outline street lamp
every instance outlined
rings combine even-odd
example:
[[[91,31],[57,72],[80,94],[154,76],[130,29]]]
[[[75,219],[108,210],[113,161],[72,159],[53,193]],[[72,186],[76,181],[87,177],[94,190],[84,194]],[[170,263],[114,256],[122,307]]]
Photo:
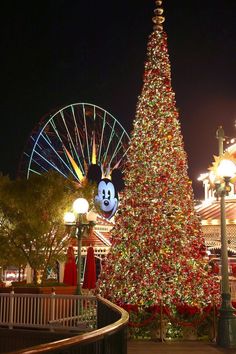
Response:
[[[82,294],[81,287],[81,259],[82,237],[87,236],[88,232],[95,224],[97,215],[92,211],[88,212],[89,204],[87,200],[83,198],[77,198],[73,203],[73,212],[66,212],[64,216],[64,223],[69,226],[75,227],[75,234],[77,238],[78,254],[77,252],[78,257],[77,262],[77,285],[76,294],[80,295]]]
[[[224,132],[222,127],[219,127],[216,135],[219,142],[219,154],[220,156],[219,163],[216,169],[214,184],[217,199],[220,198],[220,214],[221,236],[221,305],[218,322],[218,328],[216,341],[219,346],[230,348],[236,347],[236,317],[234,314],[235,310],[232,306],[229,282],[228,263],[228,251],[227,242],[226,225],[225,202],[225,196],[227,196],[231,190],[230,183],[231,178],[235,176],[236,172],[236,168],[234,162],[231,160],[224,158],[223,150]]]

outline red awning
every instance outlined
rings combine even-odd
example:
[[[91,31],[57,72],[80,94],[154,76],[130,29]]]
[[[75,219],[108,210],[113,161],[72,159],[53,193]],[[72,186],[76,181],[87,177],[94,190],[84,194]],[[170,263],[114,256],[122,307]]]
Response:
[[[83,289],[88,289],[90,290],[95,288],[96,286],[96,267],[95,260],[94,251],[93,247],[89,247],[87,250],[87,254],[85,270],[84,276]]]
[[[65,265],[64,274],[63,283],[70,286],[74,286],[77,285],[77,269],[75,260],[74,251],[72,246],[69,246],[67,252],[67,259]]]

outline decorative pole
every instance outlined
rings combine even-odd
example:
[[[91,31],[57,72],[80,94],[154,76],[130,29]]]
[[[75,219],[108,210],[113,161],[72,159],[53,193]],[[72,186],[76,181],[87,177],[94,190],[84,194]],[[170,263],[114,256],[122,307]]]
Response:
[[[75,233],[77,240],[78,249],[77,272],[77,284],[76,295],[82,295],[81,284],[81,257],[82,239],[91,227],[95,225],[96,221],[96,213],[92,212],[93,211],[88,212],[89,204],[87,200],[83,198],[77,198],[73,204],[73,208],[74,212],[66,212],[64,216],[64,221],[65,225],[71,226],[76,228],[76,233]],[[83,220],[86,216],[86,221]]]
[[[77,254],[77,285],[76,294],[78,295],[82,295],[81,284],[81,266],[82,262],[81,253],[82,244],[83,228],[83,224],[81,219],[81,214],[78,215],[78,219],[76,222],[76,227],[77,245],[78,249]]]
[[[219,126],[216,132],[216,137],[218,140],[218,146],[219,156],[223,155],[224,152],[224,148],[223,144],[225,140],[225,138],[224,131],[222,126]]]
[[[220,217],[221,231],[221,304],[220,313],[218,321],[217,344],[223,347],[230,348],[236,348],[236,318],[234,314],[235,310],[232,306],[231,301],[231,297],[229,281],[228,266],[228,252],[227,241],[226,224],[225,201],[225,195],[227,195],[227,191],[226,187],[227,183],[226,176],[225,179],[224,187],[219,186],[217,193],[220,197],[220,211],[221,219]],[[217,130],[216,134],[216,138],[218,139],[219,152],[219,156],[222,156],[224,152],[223,145],[225,138],[224,131],[221,125]]]

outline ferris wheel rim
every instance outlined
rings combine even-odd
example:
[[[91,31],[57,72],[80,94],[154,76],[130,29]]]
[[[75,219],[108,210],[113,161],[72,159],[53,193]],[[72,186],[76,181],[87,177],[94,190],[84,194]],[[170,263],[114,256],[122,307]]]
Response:
[[[24,152],[28,158],[27,171],[27,178],[29,178],[31,172],[38,173],[35,171],[31,170],[32,163],[34,154],[37,154],[36,148],[39,142],[40,138],[43,138],[43,133],[48,125],[53,126],[52,121],[59,115],[63,116],[63,112],[66,112],[67,108],[72,110],[76,107],[83,108],[84,111],[86,108],[92,108],[94,111],[94,122],[97,115],[97,109],[103,116],[102,118],[99,114],[99,118],[104,120],[105,124],[107,124],[112,130],[115,125],[121,130],[122,134],[120,137],[119,142],[121,145],[123,137],[129,141],[130,139],[129,135],[123,125],[107,110],[98,105],[92,103],[86,102],[75,102],[70,104],[63,106],[56,110],[56,112],[50,113],[46,116],[45,115],[43,121],[37,132],[37,135],[34,140],[32,133],[29,138],[33,140],[32,146],[31,153],[28,154]],[[112,120],[113,128],[110,124],[110,121],[107,120],[107,117]],[[128,149],[124,152],[123,157],[127,154]],[[57,169],[57,167],[52,165],[52,168]],[[114,134],[118,137],[117,133],[112,133]],[[84,112],[84,118],[85,120],[85,110]],[[61,173],[60,169],[57,171]],[[113,155],[117,152],[115,151]]]

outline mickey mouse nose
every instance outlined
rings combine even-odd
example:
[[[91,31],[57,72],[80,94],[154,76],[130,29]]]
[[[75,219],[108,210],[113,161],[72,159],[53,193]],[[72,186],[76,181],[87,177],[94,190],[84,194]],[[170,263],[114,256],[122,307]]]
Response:
[[[107,200],[105,200],[104,203],[105,206],[108,206],[109,205],[109,201]]]

